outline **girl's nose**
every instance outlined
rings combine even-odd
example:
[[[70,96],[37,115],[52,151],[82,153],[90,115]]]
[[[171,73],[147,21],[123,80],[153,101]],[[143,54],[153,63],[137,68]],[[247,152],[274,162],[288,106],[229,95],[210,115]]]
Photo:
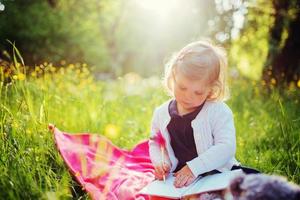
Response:
[[[190,102],[191,101],[193,97],[191,92],[188,91],[186,92],[184,98],[185,96],[184,100],[185,98],[185,101]]]

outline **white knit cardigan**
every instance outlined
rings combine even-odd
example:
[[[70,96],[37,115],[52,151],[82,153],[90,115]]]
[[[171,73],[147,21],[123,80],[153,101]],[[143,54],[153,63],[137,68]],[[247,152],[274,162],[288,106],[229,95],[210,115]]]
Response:
[[[239,162],[235,159],[236,145],[235,129],[234,124],[232,111],[224,102],[218,101],[213,102],[211,101],[206,101],[202,109],[191,123],[193,130],[194,138],[198,155],[199,156],[186,163],[196,177],[197,176],[203,173],[216,169],[222,172],[230,170],[233,165],[239,165]],[[155,109],[152,120],[151,129],[151,138],[153,138],[160,131],[166,142],[166,149],[164,157],[164,161],[170,164],[172,172],[176,169],[178,162],[170,143],[170,138],[167,127],[171,119],[168,109],[169,104],[172,99],[169,100]],[[149,142],[150,156],[151,160],[154,165],[162,162],[161,150],[158,144],[152,139],[150,139]]]

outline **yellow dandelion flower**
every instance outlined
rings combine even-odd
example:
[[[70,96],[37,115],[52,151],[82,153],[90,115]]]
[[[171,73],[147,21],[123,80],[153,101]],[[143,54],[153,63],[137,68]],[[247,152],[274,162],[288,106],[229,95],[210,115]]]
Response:
[[[4,74],[5,78],[9,77],[11,75],[12,71],[10,68],[5,71],[4,69]]]
[[[240,146],[243,147],[245,146],[245,144],[244,140],[240,140],[239,143]]]
[[[271,84],[274,85],[276,84],[276,79],[272,78],[271,80]]]
[[[18,79],[18,76],[17,75],[13,75],[13,79],[16,80]]]
[[[107,124],[109,125],[106,125],[105,129],[104,133],[105,131],[105,136],[106,136],[111,139],[116,139],[118,137],[119,133],[118,129],[115,125],[111,124]]]
[[[50,66],[50,70],[51,72],[55,72],[56,70],[56,68],[52,66]]]
[[[16,122],[12,122],[14,123],[12,124],[15,129],[17,129],[19,126],[20,125]]]
[[[84,73],[80,73],[79,76],[81,79],[85,79],[86,78],[86,74]]]
[[[31,133],[31,130],[27,129],[26,132],[28,135],[31,135],[32,131]]]
[[[34,70],[32,73],[31,71],[31,76],[34,77],[36,77],[37,74]]]
[[[87,68],[83,68],[82,70],[85,75],[89,75],[90,73],[90,72]]]
[[[71,64],[67,66],[69,67],[67,68],[74,69],[75,65],[74,67],[74,64]]]
[[[26,77],[25,74],[21,73],[18,74],[18,79],[22,81],[23,79],[24,81]]]
[[[300,78],[297,83],[297,87],[299,87],[300,89]]]
[[[61,60],[60,63],[61,65],[65,65],[66,63],[66,61],[65,60]]]
[[[88,85],[89,84],[93,82],[93,77],[88,77],[87,80]]]
[[[61,75],[64,75],[65,73],[65,69],[64,68],[60,68],[60,70],[59,70]]]
[[[39,66],[35,66],[35,71],[38,72],[42,69],[39,68]]]

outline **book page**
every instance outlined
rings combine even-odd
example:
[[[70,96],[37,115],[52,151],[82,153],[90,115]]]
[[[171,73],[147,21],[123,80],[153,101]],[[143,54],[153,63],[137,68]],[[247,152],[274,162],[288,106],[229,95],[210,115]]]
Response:
[[[182,197],[187,190],[190,189],[193,184],[195,184],[195,182],[190,185],[187,187],[177,188],[174,186],[174,182],[175,178],[172,173],[170,175],[166,177],[166,181],[164,182],[165,181],[156,180],[150,183],[139,192],[141,194],[146,194],[150,195],[157,196],[172,198],[176,199]]]
[[[230,182],[234,177],[239,175],[243,173],[242,170],[238,169],[240,170],[226,171],[228,172],[219,173],[202,177],[187,191],[186,191],[184,196],[186,196],[194,194],[198,194],[204,192],[220,190],[225,189],[230,183]]]

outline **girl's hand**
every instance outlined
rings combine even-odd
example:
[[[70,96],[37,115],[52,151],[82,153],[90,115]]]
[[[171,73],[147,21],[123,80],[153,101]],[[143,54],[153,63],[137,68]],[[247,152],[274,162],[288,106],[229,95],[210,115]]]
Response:
[[[174,182],[174,186],[180,188],[184,186],[187,186],[193,182],[196,178],[193,174],[189,167],[186,164],[181,170],[177,171],[174,175],[176,177]]]
[[[165,176],[166,177],[170,172],[171,167],[166,163],[162,163],[154,166],[155,172],[155,178],[159,180],[163,180],[163,176]]]

